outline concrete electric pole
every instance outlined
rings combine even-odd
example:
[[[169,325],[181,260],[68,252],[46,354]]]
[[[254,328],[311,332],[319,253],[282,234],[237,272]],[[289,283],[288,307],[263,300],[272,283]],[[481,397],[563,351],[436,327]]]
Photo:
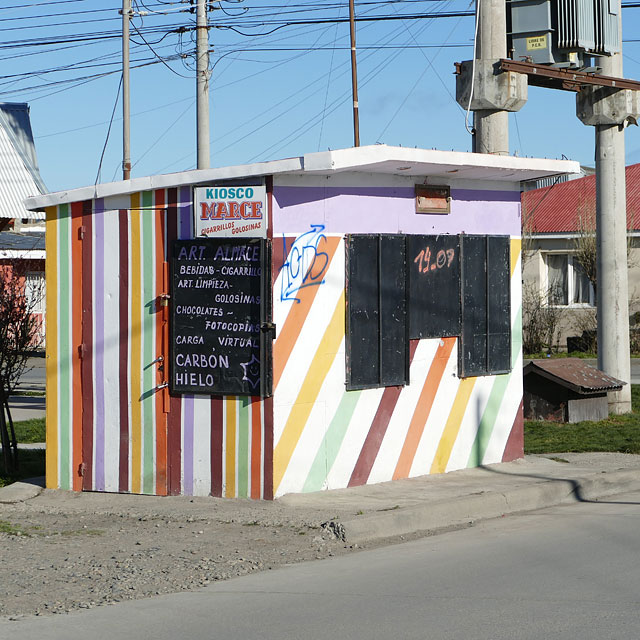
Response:
[[[629,413],[631,409],[628,285],[625,156],[624,127],[628,120],[635,121],[638,115],[638,92],[604,87],[583,87],[577,96],[576,107],[577,114],[584,124],[595,126],[596,188],[597,301],[598,369],[627,383],[619,392],[609,394],[610,411],[614,413]],[[598,58],[604,76],[623,79],[621,22],[618,23],[620,52]],[[618,6],[616,15],[620,16],[620,0],[610,0]]]
[[[474,123],[472,152],[505,155],[509,154],[508,111],[519,111],[527,99],[527,77],[522,74],[499,71],[500,60],[506,57],[506,0],[476,0],[476,34],[475,59],[460,63],[456,83],[456,100],[463,108],[474,112]]]
[[[209,46],[207,4],[207,0],[197,0],[196,33],[196,81],[197,103],[197,169],[203,169],[210,168],[209,99]]]
[[[476,64],[486,61],[491,62],[507,57],[506,30],[506,4],[504,0],[477,0],[477,14],[476,18],[479,22],[476,47]],[[472,151],[479,153],[490,153],[498,155],[509,155],[508,112],[503,110],[491,110],[481,109],[474,111],[474,127],[473,144]]]
[[[131,176],[130,126],[130,30],[131,8],[131,0],[123,0],[122,15],[122,69],[123,79],[122,83],[123,93],[122,112],[123,110],[123,159],[122,164],[123,180],[129,180]]]

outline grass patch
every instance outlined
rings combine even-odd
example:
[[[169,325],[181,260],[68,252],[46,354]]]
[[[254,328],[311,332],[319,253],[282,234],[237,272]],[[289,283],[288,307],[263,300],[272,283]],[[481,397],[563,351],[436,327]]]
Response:
[[[541,421],[525,421],[524,432],[524,445],[525,453],[540,454],[559,452],[615,452],[640,454],[640,385],[631,385],[632,413],[624,415],[611,415],[608,419],[598,422],[588,421],[572,424]]]
[[[573,352],[569,353],[565,352],[551,352],[550,354],[546,352],[540,352],[536,353],[523,355],[525,360],[534,359],[544,359],[548,358],[555,359],[572,357],[570,358],[593,359],[597,359],[597,354],[592,352]]]
[[[34,418],[29,420],[14,422],[14,426],[16,433],[16,438],[19,443],[38,443],[45,442],[46,438],[46,422],[45,418]]]
[[[17,536],[19,535],[23,535],[23,531],[16,527],[9,522],[0,520],[0,532],[9,535],[13,535]]]
[[[19,462],[20,468],[18,473],[10,475],[6,473],[1,454],[0,457],[0,487],[5,486],[17,481],[45,475],[45,450],[25,450],[23,449],[19,451]]]

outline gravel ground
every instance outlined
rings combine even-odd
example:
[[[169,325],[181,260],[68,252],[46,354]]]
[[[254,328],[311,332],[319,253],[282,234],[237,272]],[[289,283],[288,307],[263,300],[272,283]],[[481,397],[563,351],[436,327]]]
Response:
[[[15,619],[28,615],[47,615],[172,592],[196,589],[216,581],[294,563],[353,552],[358,546],[343,542],[340,522],[347,522],[360,515],[430,502],[443,502],[485,491],[502,492],[537,481],[581,477],[586,473],[600,474],[621,469],[640,469],[640,456],[621,454],[564,454],[536,456],[486,469],[468,469],[445,474],[333,492],[284,497],[275,501],[232,500],[215,498],[163,497],[44,490],[36,497],[20,503],[0,505],[0,617]],[[366,544],[369,548],[404,540],[401,536]],[[422,536],[414,533],[405,539]]]
[[[355,547],[342,542],[331,530],[312,518],[318,514],[296,512],[292,520],[290,510],[278,505],[213,499],[163,498],[120,496],[117,512],[113,510],[115,496],[44,491],[39,497],[24,503],[0,506],[0,616],[15,619],[21,616],[54,614],[116,602],[199,588],[212,582],[284,565],[346,553]]]

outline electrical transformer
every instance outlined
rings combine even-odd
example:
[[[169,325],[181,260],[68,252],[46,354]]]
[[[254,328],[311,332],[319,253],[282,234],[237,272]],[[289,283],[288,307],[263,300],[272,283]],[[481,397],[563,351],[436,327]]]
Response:
[[[594,56],[610,55],[620,51],[619,20],[619,7],[615,0],[511,0],[508,4],[507,18],[508,22],[508,47],[512,58],[538,64],[577,67],[585,66],[585,59]]]

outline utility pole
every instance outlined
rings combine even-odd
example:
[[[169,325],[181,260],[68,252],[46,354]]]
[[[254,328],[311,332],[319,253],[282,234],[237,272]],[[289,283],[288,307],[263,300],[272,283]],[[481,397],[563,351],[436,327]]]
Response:
[[[507,50],[506,35],[506,0],[476,0],[476,12],[477,28],[475,59],[458,64],[456,83],[456,100],[463,108],[474,112],[474,125],[472,143],[472,152],[505,155],[509,154],[508,111],[519,111],[527,101],[527,77],[522,74],[507,72],[499,72],[500,60],[506,57]]]
[[[356,47],[355,14],[354,0],[349,0],[350,20],[351,57],[352,79],[353,111],[354,139],[354,147],[360,147],[359,122],[359,114],[358,95],[357,76]]]
[[[627,121],[637,120],[638,92],[600,87],[582,88],[577,97],[576,106],[577,114],[584,124],[595,125],[596,165],[596,215],[598,368],[606,373],[627,383],[621,391],[609,394],[609,408],[612,413],[627,413],[631,411],[627,244],[625,151],[624,128]],[[609,56],[602,56],[599,60],[603,76],[623,79],[622,48],[622,27],[620,19],[618,26],[620,51]],[[617,15],[620,16],[620,0],[611,0],[617,7]]]
[[[476,0],[478,6],[476,19],[479,20],[476,50],[476,58],[477,62],[498,60],[507,57],[506,32],[506,0]],[[479,109],[474,112],[474,130],[472,151],[479,153],[489,153],[499,155],[509,155],[508,111],[502,110],[491,110]]]
[[[207,0],[197,0],[196,31],[196,82],[197,104],[197,169],[205,169],[210,167],[209,99],[209,43],[207,9]]]
[[[131,0],[123,0],[122,13],[122,77],[123,99],[122,105],[123,113],[123,159],[122,164],[123,176],[123,180],[129,180],[131,176],[130,124],[130,30],[131,8]]]

